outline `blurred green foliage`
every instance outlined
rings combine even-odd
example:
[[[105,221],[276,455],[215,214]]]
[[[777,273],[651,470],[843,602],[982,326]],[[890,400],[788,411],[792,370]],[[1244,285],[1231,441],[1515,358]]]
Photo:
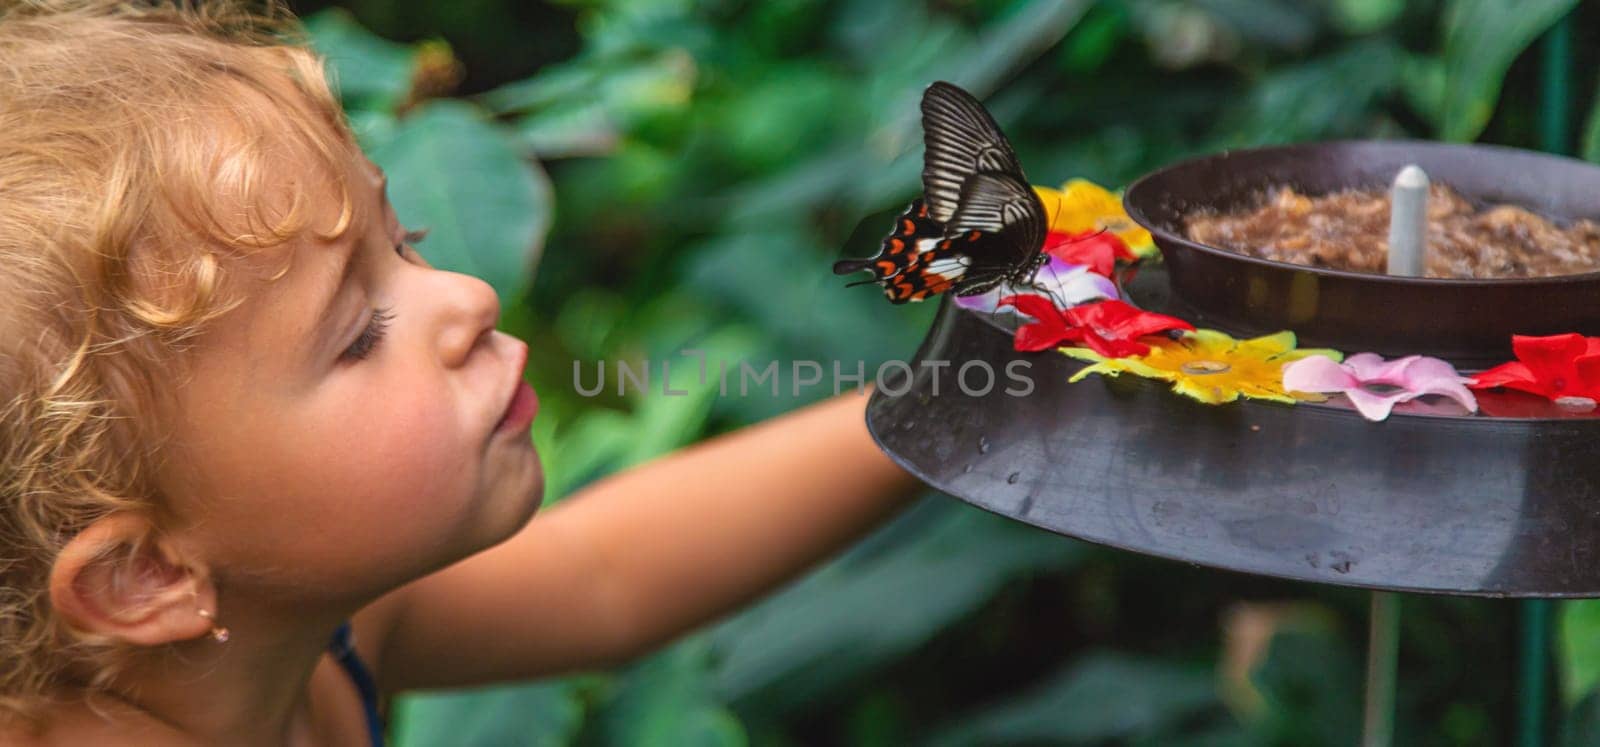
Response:
[[[432,229],[420,251],[438,266],[483,276],[501,294],[504,328],[534,345],[530,374],[544,403],[533,433],[549,473],[548,500],[557,502],[597,477],[833,393],[829,390],[722,396],[693,376],[698,349],[710,364],[805,359],[876,365],[910,356],[930,319],[932,304],[892,307],[865,289],[848,290],[827,271],[832,258],[871,254],[893,213],[919,191],[918,96],[931,80],[949,79],[985,97],[1036,184],[1082,176],[1114,187],[1172,160],[1221,148],[1330,138],[1411,137],[1537,146],[1536,41],[1560,17],[1572,15],[1577,59],[1570,148],[1600,160],[1600,83],[1595,80],[1600,4],[1563,0],[760,0],[567,0],[551,6],[493,0],[440,4],[353,0],[339,8],[302,7],[365,148],[391,175],[390,193],[404,222]],[[459,692],[404,696],[391,726],[399,745],[715,745],[908,744],[1351,745],[1359,728],[1365,594],[1197,569],[1083,545],[933,495],[855,547],[757,604],[618,671]],[[1495,745],[1511,741],[1515,608],[1504,602],[1411,596],[1404,615],[1396,744]],[[1569,603],[1561,620],[1564,740],[1573,745],[1600,733],[1600,606]],[[1272,635],[1251,656],[1224,622],[1232,605],[1283,599],[1310,600],[1336,624]],[[676,397],[577,391],[601,360],[670,361]]]

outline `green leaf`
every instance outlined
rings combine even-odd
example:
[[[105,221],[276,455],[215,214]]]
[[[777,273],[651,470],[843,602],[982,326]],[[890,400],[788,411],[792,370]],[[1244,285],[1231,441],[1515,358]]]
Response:
[[[1600,600],[1572,600],[1561,602],[1559,625],[1559,651],[1563,700],[1570,707],[1591,692],[1600,682]]]
[[[389,175],[389,195],[402,222],[414,227],[427,227],[431,233],[417,249],[438,268],[477,276],[493,285],[504,304],[520,297],[528,285],[551,220],[552,198],[549,183],[538,166],[523,159],[501,130],[487,122],[476,108],[458,100],[431,101],[399,122],[391,136],[370,155]]]
[[[697,342],[692,348],[701,352],[691,355],[678,355],[646,362],[652,367],[650,389],[635,396],[634,428],[618,467],[627,467],[649,460],[692,442],[704,431],[707,418],[714,401],[721,392],[722,382],[718,372],[718,361],[737,363],[754,344],[749,334],[728,328]],[[705,356],[705,371],[700,368],[700,354]]]
[[[399,122],[393,114],[387,111],[367,109],[347,110],[346,117],[351,129],[363,151],[369,154],[383,148],[395,135]]]
[[[1214,674],[1209,668],[1188,666],[1156,658],[1104,651],[1087,654],[1054,677],[1010,701],[962,718],[961,723],[940,733],[929,744],[940,746],[1034,743],[1083,743],[1127,739],[1150,734],[1205,710],[1218,706]]]
[[[1399,85],[1400,50],[1389,41],[1360,41],[1330,55],[1273,72],[1253,86],[1239,108],[1233,109],[1221,120],[1220,135],[1233,145],[1254,145],[1358,135],[1374,101]]]
[[[581,398],[608,396],[626,387],[626,401],[633,405],[631,414],[600,408],[587,409],[574,417],[569,428],[550,421],[543,412],[535,424],[536,442],[545,458],[547,502],[558,501],[598,476],[644,462],[691,443],[705,432],[708,416],[722,389],[719,362],[727,365],[730,394],[736,385],[734,367],[760,344],[752,331],[737,325],[725,325],[712,331],[682,339],[662,352],[652,352],[648,358],[629,362],[629,369],[645,390],[640,392],[631,378],[619,386],[618,356],[581,362],[572,384]],[[673,338],[670,329],[652,336]],[[700,370],[700,355],[704,355],[705,371]],[[671,380],[662,381],[664,370]]]
[[[1019,69],[1046,52],[1063,39],[1094,4],[1086,0],[1028,0],[1018,3],[1003,19],[983,30],[967,54],[960,58],[939,60],[935,66],[949,80],[962,85],[979,94],[995,90]]]
[[[614,150],[622,138],[649,133],[651,123],[671,122],[688,109],[696,77],[695,63],[683,50],[675,49],[653,55],[619,60],[583,58],[486,93],[481,100],[494,113],[522,115],[513,125],[529,151],[542,158],[551,158],[602,154]]]
[[[1278,632],[1271,641],[1267,656],[1252,674],[1252,679],[1268,704],[1266,730],[1274,736],[1276,744],[1291,744],[1300,747],[1339,747],[1358,743],[1361,719],[1363,680],[1357,656],[1340,640],[1330,635],[1302,630]]]
[[[831,274],[823,253],[801,229],[769,224],[766,231],[725,233],[706,245],[695,248],[686,261],[685,284],[710,298],[728,303],[758,322],[768,333],[779,337],[795,356],[828,363],[827,359],[865,362],[869,376],[886,358],[909,359],[937,304],[924,302],[894,308],[870,288],[845,288],[845,280]],[[745,277],[752,281],[730,282]]]
[[[603,105],[592,101],[575,104],[558,104],[546,110],[519,120],[515,125],[518,138],[530,154],[542,159],[603,155],[612,152],[617,146],[620,135]]]
[[[1590,692],[1568,710],[1561,724],[1560,737],[1558,744],[1562,747],[1592,747],[1600,742],[1600,692]]]
[[[917,102],[925,85],[934,80],[947,80],[963,87],[981,98],[996,90],[1017,71],[1053,48],[1073,29],[1094,4],[1085,0],[1024,0],[999,20],[984,28],[974,37],[959,30],[949,38],[937,34],[926,40],[919,28],[908,33],[897,26],[892,38],[907,37],[907,46],[924,54],[917,56],[924,61],[908,71],[896,53],[881,55],[893,69],[904,70],[903,75],[912,84],[901,86],[899,92],[885,92],[872,100],[876,105],[891,107],[885,112],[886,122],[872,137],[875,141],[890,143],[885,150],[890,156],[902,149],[910,149],[919,124]],[[933,30],[942,31],[936,24],[929,24]]]
[[[1403,0],[1333,0],[1333,20],[1346,34],[1357,35],[1369,33],[1383,29],[1398,19],[1405,8]]]
[[[304,24],[314,49],[326,59],[328,76],[347,109],[365,109],[392,111],[406,96],[410,90],[415,54],[409,47],[380,38],[363,28],[348,11],[342,8],[330,8],[307,17]]]
[[[571,744],[583,721],[583,706],[570,682],[563,681],[433,693],[410,693],[397,698],[392,726],[396,747],[500,747],[506,745],[525,747],[559,747]]]
[[[1448,83],[1444,61],[1436,57],[1423,55],[1403,54],[1401,62],[1401,86],[1407,102],[1426,122],[1436,129],[1440,126]]]
[[[481,101],[486,108],[497,114],[514,114],[537,110],[573,100],[587,99],[593,95],[594,88],[599,85],[607,68],[603,63],[581,59],[570,63],[554,65],[529,78],[510,83],[482,94]]]
[[[757,172],[767,172],[791,162],[796,152],[806,153],[818,150],[830,141],[830,131],[840,120],[855,121],[861,118],[848,109],[857,102],[850,94],[855,83],[817,68],[785,66],[770,71],[760,79],[748,83],[740,95],[720,104],[718,113],[719,135],[734,162]],[[812,113],[830,108],[834,116],[818,117]]]
[[[668,745],[688,747],[741,747],[748,742],[743,726],[735,717],[710,696],[708,673],[710,662],[710,648],[703,636],[689,638],[635,665],[624,676],[620,686],[602,706],[597,723],[600,744],[627,747],[638,745]]]
[[[1199,731],[1178,725],[1130,743],[1128,747],[1271,747],[1271,743],[1264,738],[1251,732],[1236,724],[1230,724],[1203,731]]]
[[[561,428],[541,410],[535,424],[535,440],[545,464],[545,504],[549,505],[568,497],[585,483],[613,470],[628,449],[631,436],[636,433],[634,419],[623,413],[602,409],[593,409],[576,416],[569,427]],[[541,430],[541,426],[558,429],[553,431]]]
[[[1203,9],[1251,47],[1268,47],[1295,50],[1303,49],[1309,46],[1317,34],[1318,5],[1294,0],[1194,0],[1193,5]]]
[[[953,622],[971,613],[1020,573],[1070,566],[1087,555],[1087,546],[944,499],[927,500],[838,559],[713,631],[720,659],[716,672],[716,691],[745,708],[780,712],[836,690],[841,684],[903,656]]]
[[[1084,18],[1060,46],[1058,56],[1064,69],[1073,73],[1086,74],[1098,69],[1115,51],[1117,46],[1128,36],[1129,26],[1126,8],[1110,4],[1100,4],[1091,9]]]
[[[1578,0],[1452,0],[1446,11],[1442,55],[1445,63],[1446,87],[1441,108],[1440,138],[1450,141],[1470,142],[1480,135],[1493,114],[1505,76],[1515,59],[1546,30],[1575,6]]]

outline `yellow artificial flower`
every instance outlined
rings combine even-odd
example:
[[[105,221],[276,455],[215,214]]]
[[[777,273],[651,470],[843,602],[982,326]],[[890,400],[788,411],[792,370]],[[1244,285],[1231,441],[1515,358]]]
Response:
[[[1088,180],[1072,178],[1058,190],[1046,187],[1035,187],[1050,219],[1049,231],[1073,234],[1105,229],[1117,235],[1135,255],[1142,259],[1157,254],[1150,232],[1133,221],[1126,213],[1120,193],[1114,194]]]
[[[1152,341],[1150,352],[1144,355],[1124,358],[1106,358],[1085,348],[1060,348],[1070,357],[1093,362],[1072,377],[1070,382],[1076,382],[1094,373],[1117,377],[1121,372],[1172,382],[1174,391],[1209,404],[1220,404],[1236,400],[1240,396],[1289,403],[1323,398],[1287,393],[1282,384],[1282,368],[1287,363],[1318,354],[1341,362],[1342,354],[1332,349],[1296,349],[1296,337],[1289,331],[1240,341],[1220,331],[1201,329],[1185,334],[1181,339]]]

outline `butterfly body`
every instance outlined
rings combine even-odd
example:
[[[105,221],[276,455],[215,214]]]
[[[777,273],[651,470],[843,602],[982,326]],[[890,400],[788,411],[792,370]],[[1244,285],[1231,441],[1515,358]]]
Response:
[[[836,275],[868,270],[873,277],[853,284],[880,283],[892,304],[918,300],[947,291],[963,296],[984,293],[1002,283],[1027,286],[1046,257],[1042,250],[1048,221],[1042,203],[1026,179],[1010,145],[982,105],[968,93],[948,83],[936,82],[925,92],[922,103],[925,150],[922,178],[925,193],[897,219],[895,228],[884,240],[877,256],[866,259],[843,260],[833,265]]]

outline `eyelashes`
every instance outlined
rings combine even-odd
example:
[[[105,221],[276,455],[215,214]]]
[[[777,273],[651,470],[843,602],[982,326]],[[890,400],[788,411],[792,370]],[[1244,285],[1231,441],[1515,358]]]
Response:
[[[367,359],[384,338],[390,323],[394,318],[393,307],[386,307],[375,310],[367,326],[358,337],[344,353],[344,357],[349,360],[357,361]],[[403,254],[403,250],[406,245],[413,245],[421,241],[427,236],[429,229],[425,227],[420,229],[409,229],[405,231],[401,245],[396,247],[397,253]]]
[[[394,317],[391,306],[373,311],[373,315],[366,328],[345,352],[345,357],[352,360],[362,360],[368,357],[385,335],[388,326]]]

